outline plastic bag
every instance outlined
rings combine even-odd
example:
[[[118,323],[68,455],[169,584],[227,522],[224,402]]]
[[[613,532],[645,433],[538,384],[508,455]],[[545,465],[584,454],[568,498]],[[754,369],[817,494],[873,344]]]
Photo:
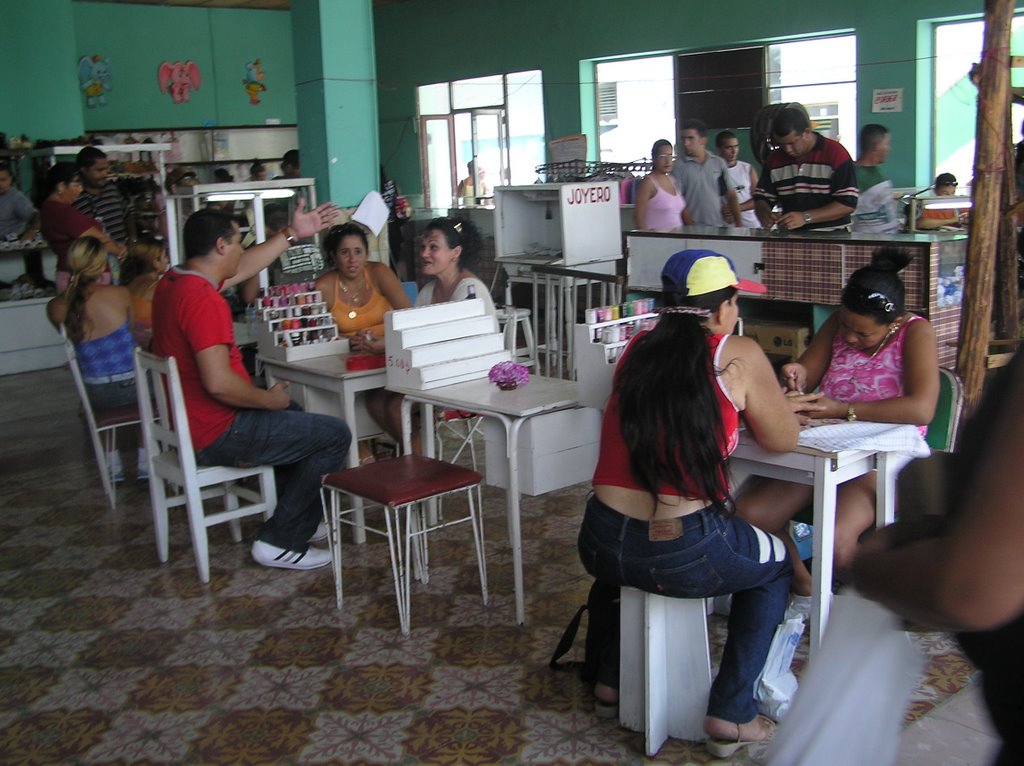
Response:
[[[771,644],[765,665],[755,683],[754,696],[759,712],[775,720],[780,720],[788,711],[798,687],[797,680],[790,667],[796,649],[804,630],[804,616],[799,612],[788,609],[784,620],[777,628]]]
[[[883,607],[851,591],[834,597],[828,625],[821,645],[811,658],[788,716],[779,726],[768,752],[767,766],[865,766],[886,766],[893,763],[898,754],[900,729],[904,710],[921,670],[923,659],[911,644],[897,617]]]

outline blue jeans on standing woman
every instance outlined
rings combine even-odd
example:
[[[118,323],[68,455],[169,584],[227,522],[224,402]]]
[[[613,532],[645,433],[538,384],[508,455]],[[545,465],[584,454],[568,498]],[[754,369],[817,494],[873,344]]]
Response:
[[[251,466],[264,464],[274,466],[278,500],[273,516],[265,522],[256,538],[271,545],[288,550],[304,552],[322,516],[320,489],[322,476],[344,468],[351,440],[351,433],[345,422],[335,417],[303,412],[294,401],[289,409],[272,411],[242,409],[238,411],[230,428],[210,445],[196,453],[197,464],[208,466]]]
[[[610,585],[628,586],[659,595],[680,598],[700,598],[733,594],[728,624],[728,633],[719,671],[711,687],[707,715],[735,723],[746,723],[757,716],[753,684],[763,667],[777,626],[782,620],[788,602],[792,567],[781,541],[733,515],[725,515],[709,507],[682,517],[682,535],[675,540],[652,542],[649,538],[649,523],[623,515],[591,495],[578,538],[579,555],[587,573]]]

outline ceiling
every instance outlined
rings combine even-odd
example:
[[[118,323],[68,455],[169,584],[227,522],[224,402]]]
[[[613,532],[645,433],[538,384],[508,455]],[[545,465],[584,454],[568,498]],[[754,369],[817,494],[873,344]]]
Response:
[[[261,9],[268,10],[290,10],[290,0],[77,0],[81,1],[170,6],[181,6],[207,8]],[[405,1],[403,0],[373,0],[374,7]]]

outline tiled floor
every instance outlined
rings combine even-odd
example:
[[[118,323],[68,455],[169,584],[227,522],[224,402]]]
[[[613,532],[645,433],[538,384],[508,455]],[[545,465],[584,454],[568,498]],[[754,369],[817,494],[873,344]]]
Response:
[[[575,556],[575,534],[586,488],[580,486],[523,502],[528,625],[513,625],[510,555],[505,541],[502,493],[485,491],[491,605],[482,607],[467,527],[441,532],[432,546],[430,586],[414,586],[411,636],[400,635],[384,542],[372,539],[366,546],[345,546],[346,608],[336,611],[330,571],[288,572],[259,568],[249,558],[247,544],[233,544],[225,528],[211,531],[211,584],[199,584],[184,518],[172,521],[171,561],[158,565],[144,482],[121,484],[117,512],[106,506],[68,372],[56,370],[0,378],[0,730],[0,764],[187,764],[644,764],[641,737],[592,716],[589,694],[572,674],[550,672],[546,662],[568,619],[586,595],[588,584]],[[900,764],[984,764],[994,743],[969,680],[972,672],[946,636],[928,633],[916,639],[931,659],[913,704]],[[654,763],[704,764],[713,762],[701,745],[669,740]],[[740,754],[733,763],[756,763],[760,752]],[[256,523],[249,522],[242,531],[250,540]]]

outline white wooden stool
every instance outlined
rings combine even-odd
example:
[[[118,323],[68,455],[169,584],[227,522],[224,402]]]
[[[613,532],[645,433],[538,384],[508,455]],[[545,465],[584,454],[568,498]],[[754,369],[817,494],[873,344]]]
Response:
[[[622,726],[630,730],[645,733],[647,755],[654,757],[669,736],[690,741],[701,741],[708,738],[703,729],[711,683],[710,651],[708,639],[706,600],[671,598],[648,593],[624,586],[621,590],[620,626],[619,719]]]
[[[531,320],[531,313],[530,309],[516,308],[511,305],[496,309],[496,316],[504,334],[506,348],[512,355],[512,361],[519,363],[532,368],[536,366],[537,355],[536,342]],[[521,349],[518,345],[518,331],[520,323],[522,325],[525,348]]]

